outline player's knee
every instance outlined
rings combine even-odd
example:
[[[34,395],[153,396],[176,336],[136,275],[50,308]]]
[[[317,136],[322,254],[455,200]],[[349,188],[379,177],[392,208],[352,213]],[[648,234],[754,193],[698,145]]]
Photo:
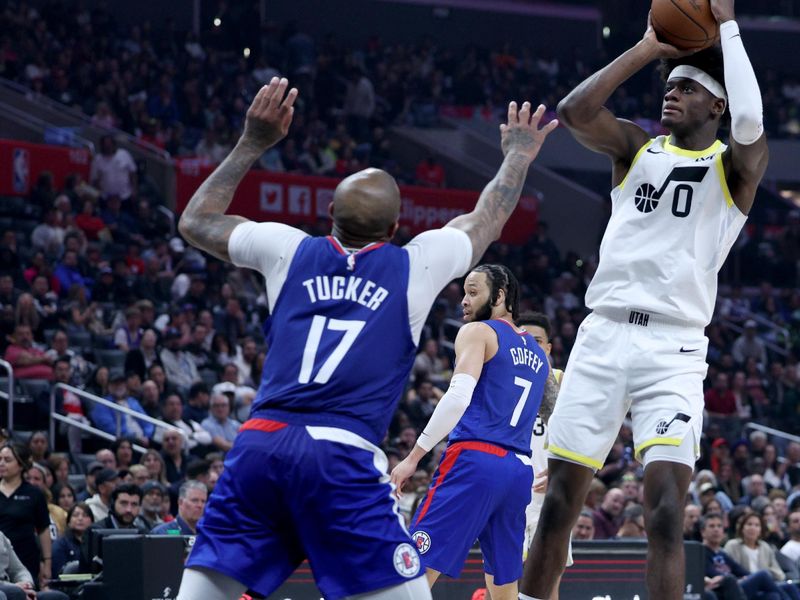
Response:
[[[682,508],[679,503],[673,502],[668,496],[661,496],[650,509],[646,523],[648,538],[652,541],[659,542],[663,544],[682,544]]]

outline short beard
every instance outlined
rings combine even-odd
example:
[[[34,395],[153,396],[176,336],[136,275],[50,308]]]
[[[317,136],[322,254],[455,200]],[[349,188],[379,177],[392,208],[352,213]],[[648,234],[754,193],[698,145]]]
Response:
[[[492,305],[490,298],[483,306],[476,311],[473,321],[485,321],[491,319]]]

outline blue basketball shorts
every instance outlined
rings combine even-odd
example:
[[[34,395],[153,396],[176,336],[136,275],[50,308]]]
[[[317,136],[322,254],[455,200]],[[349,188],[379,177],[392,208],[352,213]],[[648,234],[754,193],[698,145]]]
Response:
[[[198,535],[186,567],[203,567],[223,573],[267,597],[282,584],[304,559],[308,559],[317,585],[327,600],[333,600],[401,584],[422,575],[420,559],[399,513],[387,472],[387,459],[380,449],[353,433],[338,428],[291,425],[265,419],[251,419],[243,425],[225,461],[225,469],[210,498],[198,527]]]
[[[412,520],[412,537],[420,553],[424,567],[433,569],[451,577],[458,577],[473,543],[478,539],[483,554],[485,572],[494,576],[495,584],[500,585],[517,581],[522,575],[522,556],[526,522],[525,509],[530,501],[533,473],[529,459],[489,443],[474,441],[455,442],[446,449],[427,495],[420,504]]]

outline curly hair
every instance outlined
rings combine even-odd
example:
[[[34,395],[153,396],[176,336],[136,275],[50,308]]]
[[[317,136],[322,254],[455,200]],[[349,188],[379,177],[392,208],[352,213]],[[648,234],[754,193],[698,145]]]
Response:
[[[498,299],[500,290],[504,290],[506,295],[505,304],[506,309],[512,314],[512,318],[516,321],[519,315],[519,283],[515,276],[508,267],[496,264],[483,264],[476,267],[471,271],[485,273],[487,277],[490,289],[490,300],[493,305]]]

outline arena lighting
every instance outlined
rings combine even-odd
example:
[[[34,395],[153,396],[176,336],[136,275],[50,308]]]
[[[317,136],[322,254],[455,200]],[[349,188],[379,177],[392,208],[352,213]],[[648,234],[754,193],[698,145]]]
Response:
[[[243,56],[246,58],[250,57],[251,51],[249,47],[245,47],[243,50]]]
[[[610,27],[606,26],[602,28],[602,32],[603,38],[607,39],[611,36],[611,31]]]
[[[219,17],[215,17],[213,21],[213,25],[216,27],[220,27],[222,22],[220,18]]]

